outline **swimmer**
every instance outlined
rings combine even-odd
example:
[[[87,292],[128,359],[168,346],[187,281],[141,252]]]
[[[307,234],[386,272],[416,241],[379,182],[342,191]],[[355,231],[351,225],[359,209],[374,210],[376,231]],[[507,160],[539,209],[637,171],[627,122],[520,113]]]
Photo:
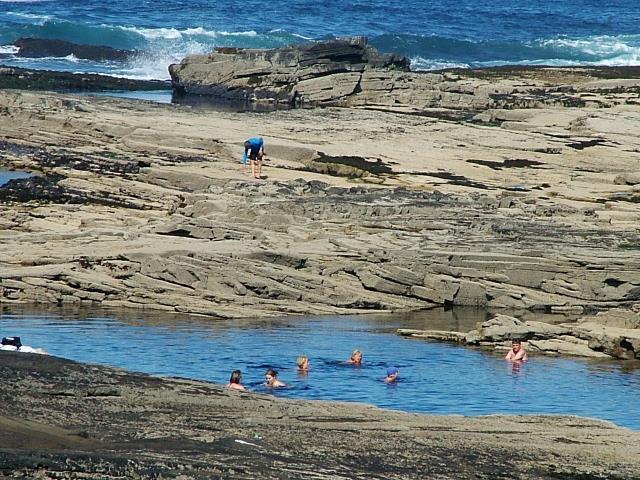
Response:
[[[286,387],[286,384],[278,379],[278,372],[272,369],[268,369],[265,374],[265,385],[271,388]]]
[[[518,339],[514,339],[512,342],[512,347],[509,351],[505,357],[505,360],[514,361],[519,361],[526,362],[528,359],[528,354],[522,346],[522,342]]]
[[[362,359],[363,355],[361,351],[357,349],[353,351],[351,356],[347,363],[359,366],[362,364]]]
[[[390,384],[397,383],[399,375],[399,371],[397,367],[391,367],[387,368],[387,375],[385,379],[385,383]]]
[[[242,375],[240,370],[234,370],[231,375],[227,388],[237,390],[246,391],[246,389],[241,383]]]
[[[298,373],[308,373],[309,369],[309,358],[305,355],[301,355],[296,359],[297,369]]]

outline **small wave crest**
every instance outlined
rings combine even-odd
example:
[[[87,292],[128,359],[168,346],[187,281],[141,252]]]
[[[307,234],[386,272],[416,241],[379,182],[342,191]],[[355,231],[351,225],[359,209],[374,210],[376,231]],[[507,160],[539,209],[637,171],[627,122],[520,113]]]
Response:
[[[41,25],[43,25],[46,21],[51,20],[55,17],[49,15],[35,14],[19,12],[7,12],[6,15],[20,19],[27,19],[31,23],[35,23]]]
[[[13,55],[19,52],[19,48],[13,45],[0,45],[0,54],[9,55]]]
[[[416,57],[410,57],[411,65],[411,69],[415,71],[422,71],[439,70],[451,68],[470,68],[469,64],[461,62],[452,62],[441,59],[429,59],[422,57],[418,56]]]
[[[125,27],[118,27],[125,31],[139,35],[147,41],[166,40],[188,40],[194,37],[204,37],[212,39],[220,37],[257,37],[258,33],[254,30],[246,31],[232,32],[221,30],[210,30],[200,27],[189,28],[181,30],[173,28],[153,28]],[[102,26],[109,28],[112,26],[106,25]]]
[[[578,55],[583,56],[588,64],[601,65],[623,66],[638,65],[640,61],[640,35],[625,35],[621,36],[597,36],[586,38],[573,39],[571,38],[561,38],[541,41],[540,43],[546,47],[561,52],[565,51],[578,52]]]

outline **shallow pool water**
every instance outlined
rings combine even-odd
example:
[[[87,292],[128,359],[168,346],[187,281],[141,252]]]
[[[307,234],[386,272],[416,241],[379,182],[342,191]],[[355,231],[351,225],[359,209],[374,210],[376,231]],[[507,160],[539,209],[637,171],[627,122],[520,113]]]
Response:
[[[232,369],[242,369],[245,384],[254,391],[269,391],[262,385],[265,369],[274,367],[289,387],[272,391],[275,395],[285,397],[364,402],[391,409],[438,414],[476,415],[502,413],[525,414],[572,414],[609,420],[640,431],[640,370],[628,363],[530,355],[530,361],[522,366],[513,366],[500,355],[458,346],[401,338],[392,333],[399,327],[441,328],[442,317],[422,316],[419,322],[402,317],[359,316],[270,319],[255,321],[219,321],[184,318],[142,317],[132,313],[111,316],[90,314],[69,315],[10,313],[0,313],[0,336],[19,335],[24,344],[45,349],[55,355],[75,360],[117,366],[156,375],[185,377],[226,384]],[[311,371],[305,376],[296,373],[295,358],[304,353],[311,357]],[[382,382],[388,365],[400,368],[400,382],[390,387]],[[358,368],[344,363],[356,347],[364,352],[364,364]]]
[[[28,172],[12,171],[0,169],[0,186],[4,185],[9,181],[13,179],[26,178],[33,176],[34,175]]]

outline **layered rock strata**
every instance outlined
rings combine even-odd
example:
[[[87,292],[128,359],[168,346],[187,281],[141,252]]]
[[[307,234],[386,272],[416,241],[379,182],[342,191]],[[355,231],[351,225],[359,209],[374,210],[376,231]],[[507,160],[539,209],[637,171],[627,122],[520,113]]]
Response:
[[[600,358],[613,358],[625,360],[640,360],[640,303],[632,309],[613,309],[593,315],[580,318],[577,322],[554,324],[537,321],[523,321],[517,318],[501,314],[483,322],[479,322],[476,329],[469,332],[399,329],[398,334],[404,336],[463,344],[507,351],[513,339],[520,339],[523,343],[524,348],[533,353],[557,355],[569,355]]]
[[[399,56],[379,54],[362,36],[351,39],[335,40],[269,50],[230,48],[219,48],[209,55],[193,55],[169,67],[173,88],[181,95],[204,95],[247,102],[286,104],[293,106],[372,106],[419,111],[427,109],[449,109],[469,115],[491,109],[510,109],[557,107],[607,107],[615,105],[638,104],[640,89],[640,67],[568,67],[564,68],[532,67],[501,67],[477,70],[454,69],[436,72],[410,72],[408,59]],[[481,119],[492,120],[491,114]],[[607,93],[606,99],[597,94]]]
[[[362,90],[361,82],[365,73],[396,71],[408,71],[409,61],[404,57],[391,54],[381,54],[367,43],[366,37],[354,37],[269,50],[220,47],[208,55],[189,56],[180,63],[168,66],[173,88],[182,95],[189,94],[206,95],[242,101],[274,102],[298,106],[310,104],[337,104],[345,101]]]
[[[564,479],[636,478],[640,467],[640,433],[616,427],[608,422],[565,416],[495,416],[468,418],[457,416],[427,416],[383,410],[365,405],[287,400],[261,394],[230,391],[218,385],[181,379],[157,378],[99,366],[79,364],[57,358],[0,351],[0,397],[0,477],[9,478],[103,479],[119,478],[195,480],[215,478],[236,479],[334,479],[338,478],[395,479],[435,478],[446,479],[481,478]],[[512,446],[516,437],[520,448]]]
[[[5,92],[1,98],[2,163],[10,167],[39,170],[39,178],[15,181],[0,189],[3,205],[0,215],[0,297],[5,304],[35,302],[149,308],[222,317],[407,310],[444,304],[568,312],[633,305],[640,300],[640,192],[636,177],[640,146],[637,135],[640,113],[635,103],[615,104],[619,91],[591,91],[594,105],[611,107],[547,108],[486,111],[473,122],[359,109],[299,110],[266,114],[203,113],[190,109],[117,100]],[[242,141],[255,131],[265,135],[269,157],[263,181],[251,181],[239,171]],[[537,77],[520,71],[492,82],[535,82]]]

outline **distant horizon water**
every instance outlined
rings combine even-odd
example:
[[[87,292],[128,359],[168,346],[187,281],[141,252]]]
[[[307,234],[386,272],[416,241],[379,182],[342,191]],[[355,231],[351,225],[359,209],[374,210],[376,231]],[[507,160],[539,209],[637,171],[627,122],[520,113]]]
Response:
[[[621,66],[640,65],[640,2],[633,0],[598,2],[594,0],[570,0],[566,2],[539,0],[516,4],[510,0],[479,1],[475,0],[458,0],[454,8],[446,0],[418,1],[371,0],[314,2],[307,0],[274,0],[270,2],[229,0],[166,0],[161,6],[148,0],[114,0],[110,2],[62,0],[0,0],[0,64],[19,67],[108,74],[140,79],[169,79],[167,65],[178,62],[187,55],[207,53],[219,46],[233,46],[249,48],[273,48],[316,40],[359,35],[367,36],[371,45],[383,52],[395,52],[410,57],[413,70],[430,70],[454,67],[485,67],[503,65],[602,65]],[[109,46],[138,52],[131,59],[121,62],[99,62],[67,57],[26,58],[17,56],[18,50],[13,44],[17,39],[25,37],[56,39],[80,44]]]

